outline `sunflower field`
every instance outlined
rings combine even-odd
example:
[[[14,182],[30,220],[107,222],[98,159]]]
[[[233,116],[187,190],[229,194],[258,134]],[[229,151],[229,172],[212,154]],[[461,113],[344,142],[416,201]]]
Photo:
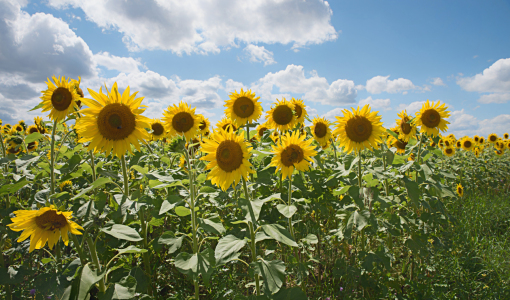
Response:
[[[225,104],[225,116],[215,125],[184,102],[169,106],[157,120],[144,117],[143,97],[125,87],[114,86],[88,90],[91,99],[85,98],[78,79],[55,77],[49,79],[40,104],[33,109],[42,111],[30,127],[22,120],[17,125],[2,124],[0,136],[2,150],[0,184],[1,213],[0,240],[0,298],[5,299],[276,299],[473,299],[506,298],[510,281],[499,271],[508,270],[508,255],[504,266],[490,268],[490,258],[479,257],[459,245],[464,242],[480,243],[481,232],[460,237],[458,227],[464,234],[479,221],[482,229],[508,233],[510,221],[505,218],[510,187],[509,133],[493,133],[488,136],[458,137],[448,133],[449,108],[439,102],[426,102],[414,116],[400,111],[394,128],[385,128],[377,111],[367,105],[346,110],[332,122],[318,116],[308,116],[305,103],[299,99],[277,99],[265,113],[257,96],[250,90],[231,93]],[[490,214],[481,212],[479,218],[470,208],[506,197]],[[457,265],[476,275],[463,287],[462,273],[451,273]],[[443,259],[452,254],[461,261]]]

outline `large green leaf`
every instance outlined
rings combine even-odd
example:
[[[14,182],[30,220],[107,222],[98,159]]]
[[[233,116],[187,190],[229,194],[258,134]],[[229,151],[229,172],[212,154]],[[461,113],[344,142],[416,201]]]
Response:
[[[258,221],[262,207],[265,203],[273,200],[278,199],[281,197],[279,193],[273,195],[266,198],[253,200],[254,201],[250,201],[244,198],[239,198],[239,204],[241,208],[245,214],[245,217],[247,221],[255,222]]]
[[[291,218],[297,211],[297,207],[295,205],[291,205],[279,204],[277,206],[278,211],[284,216],[287,218]]]
[[[108,230],[103,228],[100,230],[118,239],[130,241],[135,242],[141,241],[142,239],[136,230],[128,226],[119,224],[115,224],[110,228],[112,229]]]
[[[279,260],[267,261],[259,257],[259,260],[251,263],[255,273],[261,275],[264,280],[264,284],[265,294],[269,295],[278,292],[281,288],[283,284],[285,277],[285,264]]]
[[[420,202],[420,198],[421,192],[418,185],[415,181],[411,181],[405,178],[404,180],[406,188],[408,195],[413,202],[418,206]]]
[[[116,249],[119,253],[120,254],[125,254],[140,253],[144,253],[148,251],[149,250],[143,249],[141,249],[136,247],[132,245],[131,245],[126,248],[120,249]]]
[[[119,283],[115,283],[109,286],[105,294],[102,294],[99,298],[99,300],[129,300],[134,299],[136,291],[136,286],[137,284],[136,279],[132,276],[128,275],[122,279]]]
[[[189,276],[197,280],[200,274],[202,275],[206,284],[208,284],[208,281],[213,271],[212,267],[214,264],[214,255],[211,249],[207,249],[202,252],[197,254],[190,254],[185,252],[181,252],[175,259],[175,266],[180,272]]]
[[[102,177],[100,178],[99,178],[95,181],[94,181],[90,187],[83,189],[75,196],[70,200],[72,200],[76,199],[80,197],[86,193],[92,190],[108,183],[112,183],[112,179],[110,178],[106,178]]]
[[[219,218],[210,219],[206,219],[198,218],[198,223],[201,228],[208,232],[215,234],[221,235],[225,233],[226,231],[224,227],[220,221]]]
[[[23,177],[22,179],[15,183],[11,184],[7,184],[3,185],[0,189],[0,194],[9,193],[15,193],[26,185],[30,182]]]
[[[262,225],[262,228],[265,233],[276,240],[290,246],[296,247],[298,246],[296,242],[294,240],[291,235],[283,226],[276,224],[268,224],[266,225]]]
[[[217,245],[215,249],[215,257],[217,265],[221,265],[226,263],[230,261],[235,258],[237,258],[239,254],[238,251],[242,249],[247,243],[247,241],[243,239],[239,239],[233,235],[227,235],[219,240]]]
[[[89,292],[92,286],[98,282],[104,277],[105,273],[97,274],[97,271],[90,268],[91,263],[87,263],[82,270],[80,282],[78,294],[78,300],[85,300],[89,294]]]
[[[170,231],[166,231],[159,237],[158,242],[160,244],[166,245],[170,246],[168,252],[171,254],[175,252],[179,249],[181,248],[183,240],[184,240],[185,236],[183,234],[179,237],[175,237],[174,233]]]

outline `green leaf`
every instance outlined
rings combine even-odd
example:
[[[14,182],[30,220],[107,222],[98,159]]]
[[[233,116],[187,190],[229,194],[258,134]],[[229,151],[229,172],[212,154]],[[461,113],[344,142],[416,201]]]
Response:
[[[285,264],[279,260],[267,261],[259,257],[259,260],[250,264],[254,269],[255,273],[261,275],[264,280],[264,284],[265,294],[269,295],[278,292],[281,288],[283,284],[285,277]]]
[[[166,201],[165,199],[162,204],[160,209],[159,214],[160,215],[164,214],[172,209],[174,209],[176,205],[179,205],[182,201],[180,197],[175,195],[169,195]]]
[[[78,194],[71,199],[72,200],[76,199],[82,196],[93,189],[97,188],[98,187],[112,182],[111,178],[106,178],[102,177],[100,178],[99,178],[95,181],[94,181],[90,187],[84,189]]]
[[[89,294],[91,287],[101,280],[104,277],[105,273],[97,274],[96,270],[92,270],[90,267],[91,263],[87,263],[83,268],[81,275],[79,289],[78,296],[77,300],[85,300]]]
[[[262,228],[265,233],[276,240],[290,246],[296,247],[298,246],[297,244],[294,240],[291,235],[283,226],[276,224],[269,224],[267,225],[262,225]]]
[[[221,223],[219,219],[220,218],[212,219],[206,219],[198,218],[198,223],[201,228],[211,233],[221,235],[219,234],[224,234],[226,231],[224,227]],[[218,222],[213,222],[216,221]]]
[[[130,167],[132,168],[130,169],[133,169],[144,175],[148,173],[148,168],[144,168],[138,165],[134,165]]]
[[[15,160],[16,167],[22,170],[26,170],[30,165],[31,164],[36,162],[39,160],[40,156],[29,155],[25,155],[25,156]]]
[[[335,195],[340,195],[344,194],[348,191],[351,186],[347,185],[348,186],[345,186],[338,190],[336,190],[332,193]]]
[[[184,240],[185,236],[183,235],[177,238],[175,236],[173,232],[167,231],[166,231],[159,237],[158,242],[160,244],[166,245],[170,246],[169,249],[168,253],[172,254],[181,248],[183,240]]]
[[[0,189],[0,194],[9,193],[15,193],[29,183],[29,181],[25,180],[27,179],[23,177],[23,179],[15,183],[11,184],[7,184],[3,185]]]
[[[257,199],[253,201],[246,200],[245,198],[239,198],[239,205],[245,214],[245,217],[247,221],[256,222],[259,218],[262,207],[264,203],[280,198],[280,194],[279,193],[262,199]]]
[[[135,278],[137,283],[136,286],[136,292],[139,293],[147,292],[148,287],[149,279],[148,277],[140,267],[136,266],[130,270],[129,275],[134,277]],[[142,299],[144,298],[140,298],[138,299]],[[153,298],[148,298],[151,299]]]
[[[215,188],[208,186],[204,186],[200,188],[200,193],[213,193],[218,192]]]
[[[287,218],[291,218],[297,211],[297,207],[293,205],[278,204],[277,207],[278,211],[284,216]]]
[[[99,298],[99,300],[129,300],[135,298],[136,287],[137,283],[135,278],[129,275],[121,279],[120,283],[115,283],[109,286],[105,294],[102,294]]]
[[[316,244],[318,243],[318,239],[316,235],[314,234],[309,234],[304,238],[301,240],[305,241],[310,244]]]
[[[79,165],[82,159],[80,155],[76,154],[74,154],[66,163],[61,169],[60,167],[60,172],[63,174],[65,174],[73,172],[77,165]]]
[[[239,239],[233,235],[227,235],[219,240],[217,245],[215,249],[215,257],[217,265],[221,265],[226,263],[239,256],[239,252],[247,243],[247,241],[243,239],[243,240]]]
[[[211,267],[210,254],[209,249],[206,249],[204,252],[193,255],[185,252],[181,252],[175,259],[175,267],[182,273],[195,279],[197,279],[201,273],[204,278],[205,282],[207,277],[208,279],[212,273],[213,269]]]
[[[411,181],[406,178],[404,178],[406,188],[408,195],[413,202],[417,205],[419,205],[421,192],[419,188],[419,186],[415,181]]]
[[[136,230],[128,226],[119,224],[114,224],[110,230],[108,230],[103,228],[100,230],[116,238],[121,240],[125,240],[135,242],[141,241],[142,239]]]
[[[272,297],[273,300],[307,300],[308,298],[304,292],[302,291],[300,287],[292,287],[294,288],[283,289],[281,290]]]
[[[25,143],[28,144],[32,142],[40,140],[42,138],[44,138],[44,135],[38,132],[33,132],[35,133],[32,133],[25,138]]]
[[[183,217],[187,216],[191,214],[191,210],[190,209],[183,206],[179,206],[175,207],[175,212],[178,216]],[[195,207],[195,211],[197,211],[199,210],[198,207]]]
[[[7,268],[0,268],[0,285],[17,284],[18,284],[25,281],[25,276],[27,276],[32,275],[32,271],[31,273],[26,267],[22,266],[18,268],[17,267],[19,266],[12,266],[12,265]]]
[[[118,254],[123,254],[140,253],[144,253],[148,251],[149,250],[143,249],[141,249],[136,247],[132,245],[131,245],[126,248],[120,249],[115,249],[120,253]]]

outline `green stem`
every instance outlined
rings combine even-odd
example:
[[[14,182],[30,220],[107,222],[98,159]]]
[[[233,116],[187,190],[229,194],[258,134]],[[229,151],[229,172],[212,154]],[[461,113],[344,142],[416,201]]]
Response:
[[[423,138],[423,133],[421,133],[420,136],[419,147],[418,151],[417,160],[418,164],[420,164],[421,153]],[[415,180],[417,182],[418,175],[416,171]]]
[[[152,274],[150,264],[150,259],[148,250],[149,250],[148,244],[147,233],[147,225],[145,219],[144,211],[144,207],[143,205],[139,211],[139,217],[140,217],[143,241],[143,247],[148,251],[143,253],[143,257],[145,268],[146,273],[149,279],[148,290],[149,288],[149,295],[153,296],[152,287]]]
[[[55,135],[57,124],[57,120],[55,120],[53,125],[51,138],[50,151],[50,192],[52,196],[55,192],[55,183],[54,168],[55,156],[54,149],[55,139]]]
[[[331,139],[331,144],[333,148],[334,151],[335,163],[338,163],[338,159],[337,154],[336,147],[335,143],[333,139]]]
[[[56,245],[55,243],[55,252],[57,268],[58,272],[61,273],[62,269],[62,257],[61,252],[60,241],[57,241]]]
[[[87,262],[86,257],[83,252],[83,250],[75,234],[70,234],[74,245],[77,252],[82,266],[85,266]]]
[[[361,154],[361,150],[359,150],[358,153],[358,183],[360,192],[361,192],[362,186],[362,169]]]
[[[100,264],[99,261],[96,249],[96,245],[95,243],[90,236],[90,235],[87,234],[86,238],[87,244],[88,244],[91,257],[97,269],[97,273],[100,274],[102,269]],[[104,278],[99,281],[99,291],[104,294],[106,290],[105,284],[104,282]]]
[[[291,195],[292,197],[292,173],[289,177],[288,195],[288,206],[290,207],[292,200]],[[295,240],[295,236],[294,231],[292,224],[292,215],[289,219],[288,217],[289,230],[294,240]]]
[[[94,155],[93,150],[90,150],[89,153],[90,153],[90,157],[92,170],[93,182],[95,182],[97,178],[96,177],[95,159]]]
[[[123,173],[124,183],[124,195],[127,197],[129,197],[129,181],[126,164],[125,157],[123,154],[121,157],[121,164]]]
[[[387,177],[385,180],[385,193],[388,198],[389,196],[389,185]],[[386,157],[385,153],[383,153],[383,168],[385,173],[387,169],[387,164]],[[383,150],[384,148],[384,141],[383,144]],[[386,150],[389,151],[389,149]]]
[[[193,244],[192,243],[193,252],[195,256],[198,252],[197,230],[196,220],[195,203],[195,195],[194,176],[194,171],[191,164],[189,152],[185,150],[185,155],[188,167],[188,171],[190,188],[190,203],[189,203],[191,211],[192,238]],[[199,298],[199,285],[198,278],[196,281],[194,278],[195,295],[195,299],[198,300]],[[190,143],[192,142],[190,139]],[[193,149],[192,151],[193,154]]]
[[[253,224],[256,220],[251,220],[254,222],[248,222],[248,226],[250,231],[250,237],[251,241],[250,244],[252,260],[254,262],[258,261],[257,260],[257,255],[255,239],[255,234]],[[246,180],[242,177],[244,193],[247,201],[250,202],[250,198],[247,186]],[[259,296],[260,294],[260,288],[259,275],[255,274],[256,291],[256,295]],[[248,206],[251,207],[251,204]]]

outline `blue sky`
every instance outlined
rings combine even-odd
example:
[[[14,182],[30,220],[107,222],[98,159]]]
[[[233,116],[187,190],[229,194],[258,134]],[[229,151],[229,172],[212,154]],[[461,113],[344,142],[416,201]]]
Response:
[[[15,122],[21,118],[29,120],[38,112],[26,112],[38,103],[39,91],[45,89],[44,80],[50,75],[82,76],[82,86],[96,91],[103,82],[110,86],[116,80],[121,88],[128,85],[145,97],[150,109],[145,113],[151,117],[160,117],[163,109],[181,100],[187,101],[215,123],[223,114],[223,102],[234,89],[251,88],[261,99],[266,111],[276,98],[293,97],[304,99],[311,114],[331,118],[342,115],[341,109],[368,103],[382,114],[385,127],[393,126],[397,113],[404,108],[414,114],[424,100],[447,102],[452,113],[450,131],[462,135],[510,132],[510,1],[329,1],[313,0],[237,1],[231,0],[205,1],[143,0],[135,1],[63,0],[31,1],[0,0],[0,38],[5,42],[0,48],[0,118],[6,122]]]

